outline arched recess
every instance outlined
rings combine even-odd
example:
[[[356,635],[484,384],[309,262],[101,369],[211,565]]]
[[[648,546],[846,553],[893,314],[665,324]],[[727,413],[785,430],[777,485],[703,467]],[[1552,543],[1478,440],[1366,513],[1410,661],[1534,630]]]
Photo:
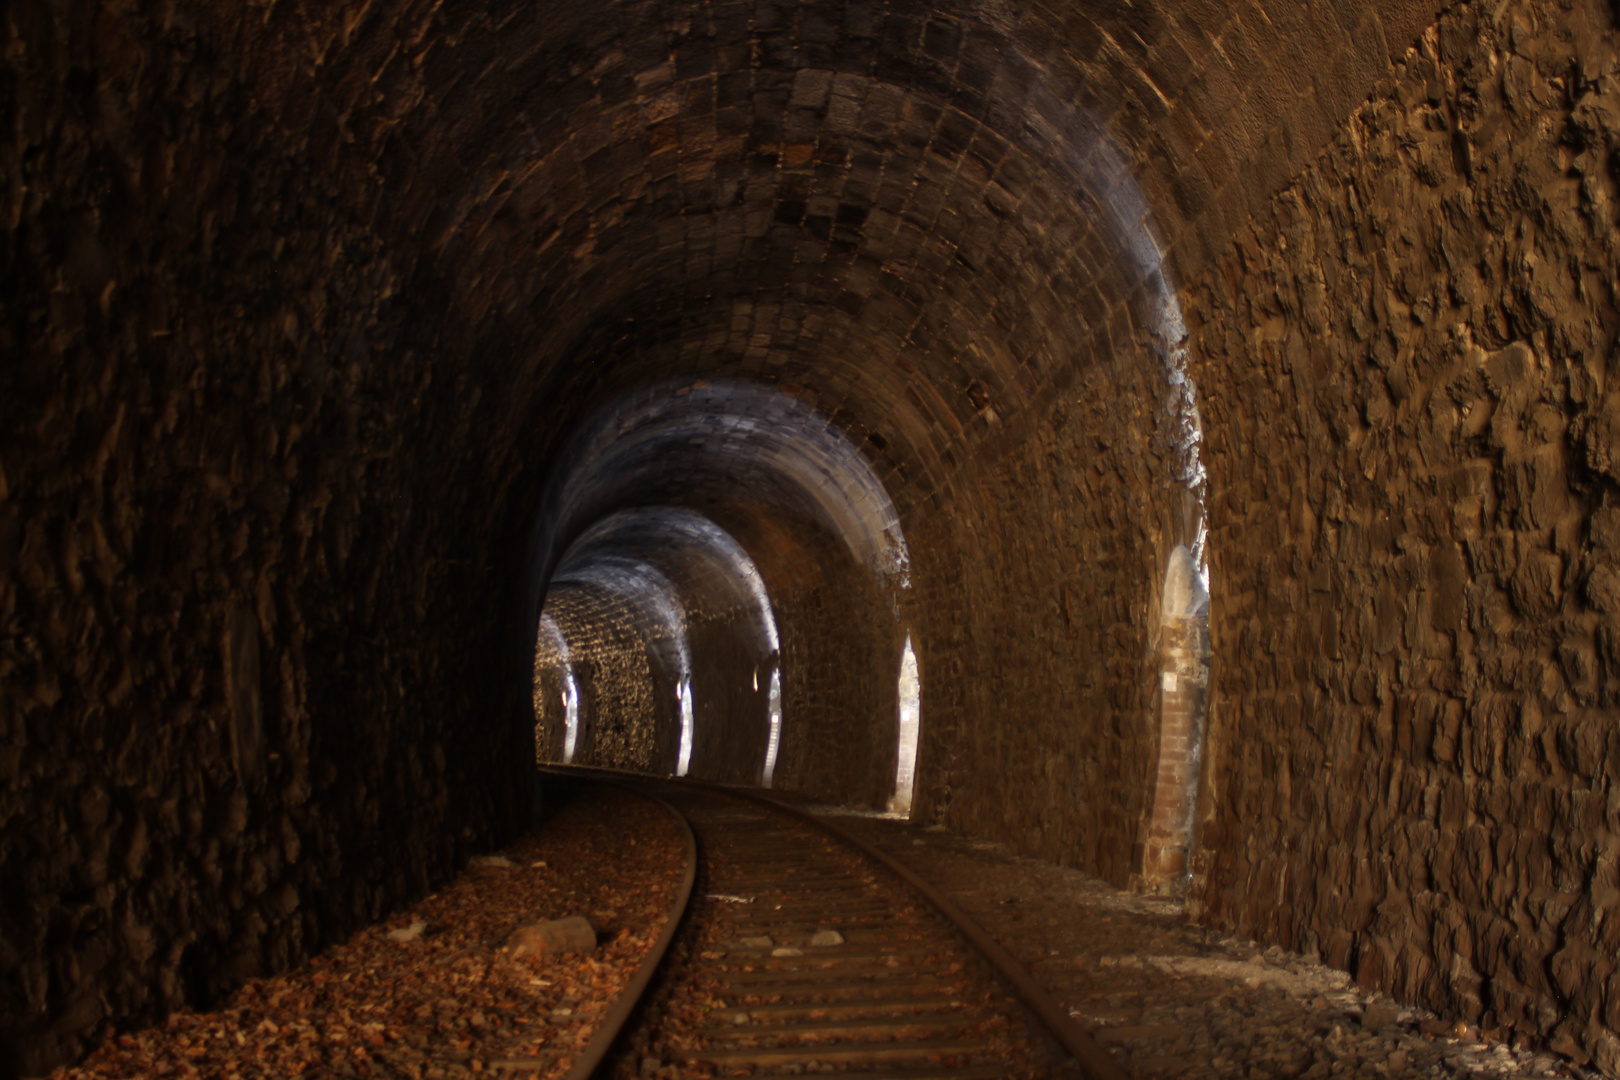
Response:
[[[898,723],[896,776],[894,789],[887,806],[889,812],[904,817],[911,816],[915,794],[916,770],[921,730],[921,688],[920,667],[912,635],[908,632],[904,635],[897,681],[897,719]]]
[[[1208,479],[1202,458],[1203,432],[1197,389],[1188,367],[1186,324],[1164,246],[1154,228],[1152,211],[1125,158],[1108,138],[1094,144],[1083,166],[1106,178],[1105,195],[1095,205],[1093,223],[1112,238],[1113,263],[1118,271],[1138,284],[1128,303],[1138,342],[1160,367],[1149,382],[1160,394],[1152,419],[1152,445],[1162,465],[1152,482],[1159,515],[1152,593],[1158,597],[1157,610],[1145,613],[1151,657],[1145,673],[1153,679],[1154,758],[1132,854],[1131,885],[1138,890],[1181,892],[1187,887],[1207,701],[1209,572],[1206,546]]]
[[[1139,229],[1138,258],[1151,261],[1146,277],[1154,288],[1142,314],[1163,369],[1165,391],[1160,429],[1171,471],[1165,481],[1159,559],[1162,568],[1157,619],[1150,614],[1151,640],[1155,645],[1157,747],[1151,786],[1134,851],[1132,886],[1142,891],[1184,893],[1188,884],[1206,719],[1209,660],[1209,576],[1207,548],[1207,476],[1201,457],[1203,434],[1195,386],[1187,368],[1186,331],[1178,301],[1148,227],[1145,210],[1133,219]]]
[[[575,664],[608,609],[643,587],[668,602],[636,599],[660,655],[673,660],[649,666],[649,679],[666,670],[676,689],[676,726],[683,707],[692,716],[688,745],[692,775],[750,784],[771,783],[874,806],[886,805],[901,773],[914,774],[914,756],[902,763],[894,674],[900,662],[898,635],[911,585],[910,557],[894,505],[867,458],[842,430],[814,409],[777,389],[733,379],[654,384],[626,395],[595,415],[571,440],[550,477],[532,535],[530,597],[535,613],[569,625],[565,640]],[[563,695],[544,692],[546,678],[561,684],[561,652],[549,632],[535,635],[541,689],[536,691],[542,747],[555,747]],[[744,612],[757,630],[750,645],[738,645],[738,622]],[[588,585],[601,606],[594,616],[579,606]],[[636,760],[667,762],[649,751]],[[642,567],[631,579],[626,562]],[[683,646],[672,645],[677,623]]]
[[[1208,634],[1209,602],[1207,573],[1186,545],[1177,545],[1170,554],[1161,591],[1159,618],[1159,754],[1137,882],[1139,888],[1175,892],[1185,888],[1189,872],[1203,735],[1208,675]]]

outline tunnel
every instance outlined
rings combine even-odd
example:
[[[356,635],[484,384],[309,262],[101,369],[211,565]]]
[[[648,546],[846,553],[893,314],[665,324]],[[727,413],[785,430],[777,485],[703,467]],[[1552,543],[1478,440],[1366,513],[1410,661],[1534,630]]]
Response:
[[[1321,957],[1361,985],[1620,1073],[1620,763],[1620,451],[1615,226],[1620,197],[1620,12],[1601,0],[1306,0],[612,0],[599,4],[384,0],[12,0],[0,17],[0,1077],[41,1075],[121,1031],[219,1001],[247,979],[288,969],[426,893],[527,828],[546,791],[535,766],[566,763],[748,787],[946,828],[1177,903],[1197,923]]]

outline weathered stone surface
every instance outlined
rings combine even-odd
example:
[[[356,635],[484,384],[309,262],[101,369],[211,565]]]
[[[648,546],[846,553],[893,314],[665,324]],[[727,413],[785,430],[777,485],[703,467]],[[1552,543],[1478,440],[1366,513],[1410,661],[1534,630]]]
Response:
[[[1123,886],[1133,870],[1132,858],[1152,796],[1151,776],[1155,768],[1158,586],[1169,551],[1185,538],[1178,496],[1168,492],[1171,456],[1160,435],[1161,363],[1147,348],[1133,347],[1082,382],[1067,387],[1044,423],[1009,435],[1005,454],[987,463],[970,462],[947,516],[931,517],[916,539],[920,601],[927,627],[922,660],[925,739],[917,816],[1003,840],[1026,852],[1087,869]]]
[[[1610,1070],[1616,1017],[1607,995],[1615,964],[1606,912],[1614,898],[1617,673],[1614,416],[1616,147],[1620,145],[1620,51],[1609,4],[1513,2],[1455,7],[1429,33],[1323,155],[1244,232],[1195,296],[1191,348],[1202,393],[1212,491],[1212,727],[1195,900],[1204,920],[1287,946],[1317,949],[1364,984],[1492,1028],[1510,1029]]]
[[[471,608],[499,604],[472,534],[449,535],[482,513],[451,491],[432,494],[412,482],[424,425],[454,427],[467,401],[422,395],[433,378],[422,353],[400,343],[401,307],[391,298],[409,272],[323,172],[256,110],[252,79],[218,38],[184,14],[17,3],[0,16],[0,312],[0,877],[0,1074],[37,1074],[77,1053],[105,1024],[147,1021],[186,1003],[202,1005],[247,976],[281,968],[448,877],[462,859],[522,821],[524,778],[519,695],[497,688],[498,657]]]
[[[403,927],[387,932],[387,936],[390,940],[400,944],[407,944],[419,940],[429,925],[423,920],[418,919]]]

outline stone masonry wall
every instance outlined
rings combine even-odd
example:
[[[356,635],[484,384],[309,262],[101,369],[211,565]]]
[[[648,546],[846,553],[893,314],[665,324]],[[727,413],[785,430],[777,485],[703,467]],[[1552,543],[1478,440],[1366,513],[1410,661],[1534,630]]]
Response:
[[[772,598],[782,642],[783,726],[774,786],[834,802],[881,809],[893,788],[898,724],[896,687],[901,651],[891,599],[863,570],[850,564],[832,569],[823,580],[780,592]]]
[[[1126,884],[1132,873],[1157,770],[1158,592],[1166,557],[1190,524],[1172,487],[1173,453],[1165,442],[1163,363],[1150,351],[1127,339],[1113,362],[1055,389],[1036,423],[1004,434],[986,457],[969,465],[938,513],[922,514],[913,535],[919,594],[923,745],[916,819],[937,821]]]
[[[679,719],[674,685],[653,668],[640,636],[621,628],[601,627],[599,645],[576,662],[575,676],[581,698],[579,739],[574,760],[577,764],[642,772],[668,774],[674,772],[678,747]]]
[[[692,776],[728,784],[757,785],[769,740],[769,674],[757,642],[757,612],[742,611],[729,618],[688,619],[688,639],[693,655],[694,739]]]
[[[1616,224],[1620,139],[1620,37],[1610,3],[1508,1],[1448,12],[1302,178],[1245,231],[1193,298],[1192,343],[1203,404],[1212,492],[1212,714],[1195,906],[1205,921],[1289,946],[1316,949],[1368,985],[1490,1027],[1548,1039],[1556,1049],[1620,1071],[1620,922],[1607,917],[1620,894],[1620,360],[1616,350]]]
[[[0,723],[0,1076],[37,1073],[78,1053],[106,1022],[135,1023],[186,1003],[202,1004],[247,975],[279,968],[443,879],[465,858],[523,819],[521,703],[499,678],[489,612],[502,610],[476,522],[447,476],[422,467],[423,425],[451,437],[466,421],[467,399],[434,382],[424,355],[403,339],[393,294],[403,271],[329,189],[325,166],[278,150],[274,127],[255,118],[253,97],[204,36],[172,9],[111,11],[22,0],[0,12]]]

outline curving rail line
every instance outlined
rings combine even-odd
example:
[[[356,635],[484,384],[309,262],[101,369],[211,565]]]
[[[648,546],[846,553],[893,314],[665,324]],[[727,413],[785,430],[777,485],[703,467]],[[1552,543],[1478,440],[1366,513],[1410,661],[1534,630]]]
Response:
[[[670,906],[661,932],[615,1004],[604,1016],[595,1033],[565,1075],[565,1080],[585,1080],[594,1075],[647,992],[681,926],[689,906],[699,862],[696,838],[686,818],[665,801],[645,790],[642,795],[653,798],[667,809],[676,820],[683,835],[685,850],[685,869]]]
[[[558,773],[596,776],[660,799],[688,829],[690,866],[661,937],[566,1078],[584,1080],[599,1071],[617,1045],[620,1075],[675,1065],[681,1074],[760,1076],[832,1071],[869,1080],[970,1080],[999,1077],[1081,1076],[1093,1080],[1125,1080],[1125,1073],[1009,955],[938,892],[893,859],[820,819],[762,796],[690,782],[659,782],[573,767]]]

